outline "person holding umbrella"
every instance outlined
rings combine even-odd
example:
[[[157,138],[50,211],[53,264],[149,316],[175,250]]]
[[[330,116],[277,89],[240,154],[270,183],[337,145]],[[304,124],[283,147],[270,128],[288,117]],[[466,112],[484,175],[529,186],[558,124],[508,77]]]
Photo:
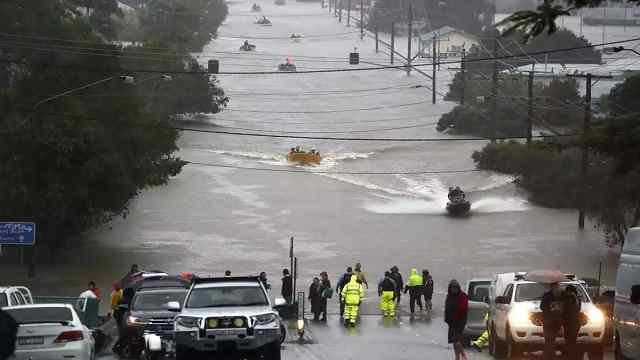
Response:
[[[545,284],[550,284],[549,290],[544,293],[540,306],[543,314],[543,332],[545,341],[544,350],[544,359],[549,360],[555,358],[556,344],[556,338],[562,326],[565,319],[565,298],[560,283],[567,278],[562,272],[556,271],[544,271],[534,271],[527,273],[526,280]]]

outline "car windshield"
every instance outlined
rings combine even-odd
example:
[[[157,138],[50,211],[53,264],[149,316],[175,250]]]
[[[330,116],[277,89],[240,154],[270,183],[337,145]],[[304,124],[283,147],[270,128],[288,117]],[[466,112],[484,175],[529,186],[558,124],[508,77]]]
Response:
[[[193,289],[188,299],[186,306],[188,308],[219,307],[236,306],[268,305],[268,301],[261,287],[257,286],[235,286],[231,287],[199,288]]]
[[[0,308],[7,306],[8,306],[8,302],[7,295],[5,293],[1,293],[0,296]]]
[[[549,290],[550,286],[549,284],[535,283],[530,283],[526,284],[521,284],[517,286],[516,291],[515,302],[531,301],[536,301],[541,300],[545,292]],[[584,290],[582,286],[573,284],[577,290],[578,298],[583,302],[589,302],[589,299]],[[560,285],[561,289],[564,291],[569,284],[565,283]]]
[[[489,298],[490,294],[490,290],[491,282],[489,281],[481,281],[477,282],[472,282],[469,286],[469,292],[468,296],[470,301],[485,302]]]
[[[178,302],[182,304],[186,295],[186,290],[182,291],[153,292],[147,293],[138,293],[134,300],[132,310],[139,311],[144,311],[167,310],[169,302]]]
[[[42,307],[38,308],[30,307],[28,308],[21,308],[7,309],[6,312],[15,319],[18,324],[49,323],[67,323],[73,321],[73,316],[71,312],[68,308],[60,307]]]

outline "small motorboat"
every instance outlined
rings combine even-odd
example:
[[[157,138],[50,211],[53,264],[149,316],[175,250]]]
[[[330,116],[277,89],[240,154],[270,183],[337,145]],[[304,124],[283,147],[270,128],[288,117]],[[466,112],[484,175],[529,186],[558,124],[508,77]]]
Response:
[[[292,33],[290,36],[290,40],[291,38],[294,42],[298,42],[302,40],[302,35],[300,34]]]
[[[272,25],[271,21],[266,18],[267,17],[263,17],[259,19],[254,23],[256,24],[264,26],[272,26]]]
[[[292,63],[289,61],[287,61],[287,62],[278,66],[278,70],[284,72],[296,72],[297,70],[296,66]]]
[[[286,159],[290,162],[297,163],[301,165],[312,165],[316,164],[316,165],[321,163],[322,158],[319,152],[312,150],[308,152],[303,150],[299,147],[295,148],[292,148],[289,153]]]
[[[471,203],[462,196],[458,196],[456,197],[452,197],[445,207],[449,215],[458,217],[467,216],[469,213],[471,207]]]
[[[256,12],[260,12],[262,10],[260,6],[259,5],[254,3],[251,9],[251,11]]]
[[[241,46],[240,46],[239,50],[242,51],[254,51],[256,50],[256,46],[257,45],[246,43]]]

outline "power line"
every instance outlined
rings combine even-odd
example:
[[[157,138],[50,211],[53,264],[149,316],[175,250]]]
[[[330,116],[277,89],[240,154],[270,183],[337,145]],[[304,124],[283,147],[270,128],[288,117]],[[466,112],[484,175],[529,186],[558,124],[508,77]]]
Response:
[[[224,119],[214,119],[227,122],[237,122],[255,124],[268,124],[291,125],[334,125],[355,124],[398,121],[401,120],[422,119],[430,117],[442,116],[447,113],[434,113],[432,114],[423,114],[414,116],[410,116],[390,118],[373,119],[365,120],[346,121],[322,122],[313,121],[311,122],[307,121],[303,122],[289,122],[256,120],[252,120]]]
[[[295,40],[289,36],[275,37],[258,37],[243,35],[237,35],[224,35],[218,36],[218,38],[239,39],[264,40]],[[349,32],[329,34],[304,35],[298,39],[302,40],[306,38],[314,38],[335,37],[344,36],[348,35],[359,34],[359,31],[353,31]]]
[[[459,64],[462,60],[452,60],[450,61],[441,61],[433,63],[426,63],[403,65],[390,65],[371,67],[343,68],[308,70],[302,70],[295,72],[269,71],[239,72],[230,71],[228,72],[220,72],[214,75],[290,75],[350,72],[373,71],[388,69],[402,69],[426,66]],[[524,54],[517,54],[492,57],[477,58],[465,59],[465,63],[481,62],[499,60],[564,52],[625,43],[636,41],[640,41],[640,38],[631,38],[631,39],[588,45],[566,48],[551,49]],[[40,63],[37,65],[58,67],[65,68],[82,69],[103,72],[111,71],[116,72],[143,73],[191,74],[198,74],[202,75],[210,73],[203,71],[188,71],[166,70],[134,69],[98,69],[73,65],[52,64]],[[24,61],[18,61],[11,59],[0,59],[0,62],[27,65],[30,63]]]
[[[353,108],[347,109],[329,110],[307,111],[274,111],[266,110],[244,109],[239,109],[227,108],[226,111],[240,112],[251,113],[262,113],[285,114],[315,114],[336,113],[351,112],[368,111],[390,109],[406,107],[419,105],[429,102],[427,101],[420,101],[416,102],[400,104],[396,104],[385,106],[380,106],[364,108]]]
[[[384,172],[351,171],[334,171],[302,170],[282,169],[266,168],[250,167],[220,164],[198,162],[185,160],[187,164],[211,167],[244,170],[284,173],[318,174],[329,175],[413,175],[436,174],[449,174],[466,173],[479,172],[484,171],[477,169],[447,170],[420,171]]]
[[[361,130],[353,130],[331,131],[303,130],[294,131],[288,130],[271,130],[239,127],[221,126],[220,127],[228,129],[237,130],[250,131],[254,132],[275,133],[298,134],[329,134],[352,133],[369,133],[374,132],[389,131],[400,130],[424,127],[436,125],[439,122],[431,122],[429,123],[412,125],[395,127],[389,128],[381,128]]]

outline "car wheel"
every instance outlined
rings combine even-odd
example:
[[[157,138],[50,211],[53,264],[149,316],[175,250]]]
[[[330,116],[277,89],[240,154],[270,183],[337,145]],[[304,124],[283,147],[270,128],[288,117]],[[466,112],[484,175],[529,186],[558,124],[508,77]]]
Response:
[[[492,332],[493,344],[493,356],[498,359],[502,359],[506,357],[508,349],[505,341],[500,340],[496,333],[494,328]]]
[[[622,354],[622,350],[620,342],[619,334],[616,333],[615,336],[615,360],[630,360]]]
[[[511,334],[511,330],[507,327],[506,331],[507,341],[506,340],[507,346],[507,358],[512,359],[519,357],[522,353],[521,347],[515,342]]]
[[[280,323],[280,341],[279,339],[280,344],[283,344],[286,340],[287,335],[286,330],[286,326],[282,323]]]
[[[595,347],[588,352],[590,360],[603,360],[604,356],[604,350],[602,345]]]
[[[257,355],[258,360],[259,359],[270,360],[281,360],[281,354],[280,343],[278,342],[273,342],[271,343],[266,345],[262,347],[262,348]]]

